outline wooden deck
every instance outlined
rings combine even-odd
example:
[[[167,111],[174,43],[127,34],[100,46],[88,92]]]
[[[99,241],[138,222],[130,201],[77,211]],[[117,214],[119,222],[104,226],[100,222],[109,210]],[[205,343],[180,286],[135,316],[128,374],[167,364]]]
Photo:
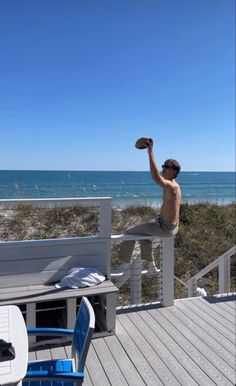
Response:
[[[104,338],[93,339],[87,359],[86,376],[84,385],[89,386],[93,385],[100,386],[112,385],[116,386],[131,385],[137,386],[142,385],[179,385],[184,386],[199,385],[203,386],[214,385],[235,385],[235,295],[230,294],[219,297],[193,298],[176,300],[174,306],[162,308],[159,304],[145,305],[139,307],[122,309],[117,312],[116,335]],[[60,347],[50,347],[35,351],[30,353],[30,359],[57,358],[67,357],[70,351],[70,346],[65,345]]]

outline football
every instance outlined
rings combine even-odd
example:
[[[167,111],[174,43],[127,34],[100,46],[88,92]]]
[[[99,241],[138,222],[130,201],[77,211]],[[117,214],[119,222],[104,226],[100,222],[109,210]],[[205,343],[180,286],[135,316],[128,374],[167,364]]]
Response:
[[[139,149],[144,149],[148,147],[150,146],[148,145],[153,143],[153,142],[152,138],[148,137],[142,137],[138,139],[135,144],[135,147]]]

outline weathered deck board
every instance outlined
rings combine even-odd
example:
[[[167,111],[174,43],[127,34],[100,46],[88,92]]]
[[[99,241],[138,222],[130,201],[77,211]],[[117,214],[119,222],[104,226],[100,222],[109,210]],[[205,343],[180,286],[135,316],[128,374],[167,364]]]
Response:
[[[153,369],[151,363],[147,359],[144,352],[141,350],[139,345],[137,345],[137,341],[134,341],[130,335],[129,327],[124,322],[124,318],[128,317],[125,315],[121,315],[117,321],[117,336],[121,343],[125,351],[128,355],[132,361],[143,380],[150,385],[161,385],[161,380]],[[120,321],[123,320],[123,323]]]
[[[205,328],[198,328],[198,326],[197,322],[194,317],[192,318],[191,319],[191,314],[187,313],[184,313],[183,310],[180,310],[176,307],[172,309],[171,308],[170,312],[179,319],[183,326],[183,328],[187,328],[192,331],[191,332],[190,334],[197,338],[200,338],[207,346],[207,350],[213,351],[213,355],[215,353],[223,359],[226,364],[226,368],[229,364],[233,370],[235,363],[235,357],[219,343],[210,335],[203,329]]]
[[[110,385],[115,386],[132,385],[136,386],[151,385],[181,386],[202,385],[235,386],[235,297],[225,296],[225,298],[196,298],[176,300],[174,306],[164,308],[159,305],[145,305],[117,311],[116,335],[92,340],[86,364],[85,386],[105,386]],[[67,357],[70,355],[70,346],[62,345],[61,347],[39,350],[30,353],[30,358],[35,359]]]
[[[127,383],[123,375],[112,354],[105,340],[104,339],[98,340],[100,339],[95,339],[93,342],[93,346],[97,356],[99,358],[108,378],[111,382],[113,382],[118,385],[118,384],[123,385],[127,385]]]
[[[234,345],[235,343],[235,334],[230,331],[225,327],[224,322],[220,317],[216,319],[215,317],[215,313],[212,313],[213,309],[213,307],[211,307],[207,304],[208,307],[201,308],[201,301],[197,303],[196,303],[195,299],[190,299],[192,300],[186,300],[184,304],[191,309],[196,313],[201,316],[201,318],[214,328],[216,332],[220,334],[226,338]],[[216,307],[215,305],[214,308]]]
[[[235,320],[236,312],[235,314],[235,309],[229,308],[227,304],[221,303],[217,303],[217,307],[216,311],[222,314],[223,312],[223,316],[232,323],[234,324]]]
[[[187,341],[183,335],[178,332],[178,330],[173,327],[170,322],[163,317],[158,310],[149,310],[150,317],[154,319],[156,323],[155,331],[163,342],[173,354],[175,357],[176,362],[179,362],[179,365],[183,367],[192,377],[197,384],[206,385],[206,384],[214,386],[214,384],[208,376],[204,369],[205,365],[204,360],[202,360],[202,354],[193,348],[191,344]],[[145,315],[142,316],[146,319]]]
[[[200,331],[204,331],[209,337],[211,337],[223,347],[230,353],[232,353],[234,348],[233,344],[226,338],[219,333],[216,333],[216,331],[211,325],[211,324],[204,320],[203,320],[202,316],[199,312],[195,312],[188,307],[186,307],[186,304],[178,301],[179,302],[175,302],[175,307],[176,309],[180,309],[182,313],[188,317],[197,324],[197,328],[195,329],[195,333]]]
[[[211,308],[210,316],[215,319],[220,326],[222,326],[230,332],[232,333],[231,338],[233,337],[233,340],[235,336],[234,333],[234,322],[232,322],[232,323],[225,318],[225,313],[221,313],[219,308],[220,307],[216,306],[213,308],[215,309]],[[209,309],[208,305],[204,299],[202,299],[198,302],[198,306],[202,313],[208,313]]]
[[[219,355],[207,344],[195,334],[193,329],[189,328],[181,318],[178,318],[178,314],[169,312],[165,316],[172,325],[174,325],[179,332],[192,344],[192,349],[202,352],[201,359],[205,362],[204,366],[200,366],[203,368],[207,365],[207,371],[215,383],[220,381],[222,384],[231,384],[227,383],[227,379],[229,380],[233,378],[234,374],[233,370],[222,357],[224,357],[223,353]],[[221,377],[223,373],[224,378]]]
[[[93,383],[99,386],[106,386],[110,385],[110,383],[105,372],[103,367],[100,361],[100,358],[98,358],[94,349],[93,344],[90,347],[89,352],[86,363],[87,363],[87,369],[89,376]]]
[[[137,371],[133,363],[127,353],[124,353],[124,349],[120,341],[117,336],[113,336],[105,338],[107,344],[108,344],[112,354],[114,358],[125,377],[129,385],[133,384],[141,386],[146,385]]]

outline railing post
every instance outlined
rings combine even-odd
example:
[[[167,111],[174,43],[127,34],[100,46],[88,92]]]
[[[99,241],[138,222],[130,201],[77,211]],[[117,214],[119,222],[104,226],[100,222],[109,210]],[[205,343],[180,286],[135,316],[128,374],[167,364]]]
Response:
[[[230,258],[225,258],[222,256],[219,263],[219,293],[226,293],[230,292]]]
[[[188,297],[194,297],[196,295],[197,281],[195,278],[191,278],[190,280],[189,278],[188,285]]]
[[[169,306],[173,305],[174,297],[174,239],[175,238],[171,237],[161,239],[160,250],[160,267],[161,271],[160,276],[161,282],[160,299],[162,306]]]
[[[131,304],[140,304],[142,301],[142,266],[141,257],[142,256],[138,255],[131,261],[130,265],[130,269],[131,297]]]
[[[100,202],[99,224],[99,226],[98,237],[103,238],[110,238],[111,234],[111,219],[112,211],[111,198],[109,201],[108,198],[105,202],[105,200]]]
[[[107,276],[110,280],[111,268],[111,236],[112,208],[112,201],[111,199],[107,199],[105,200],[101,200],[99,204],[99,222],[98,237],[101,238],[107,239],[106,241],[106,245],[107,265],[106,269],[107,271]]]

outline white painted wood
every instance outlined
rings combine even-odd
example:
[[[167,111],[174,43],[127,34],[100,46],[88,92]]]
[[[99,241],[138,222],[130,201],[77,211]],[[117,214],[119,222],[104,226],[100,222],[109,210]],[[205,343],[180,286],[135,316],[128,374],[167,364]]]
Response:
[[[161,304],[164,306],[169,306],[173,305],[174,297],[174,239],[175,238],[171,237],[161,239],[160,250],[160,267],[161,271],[160,276],[160,285],[161,283],[160,298]]]
[[[136,256],[135,256],[131,262],[130,265],[130,281],[131,295],[130,293],[131,299],[131,304],[140,304],[142,301],[142,265],[141,258],[140,254]]]
[[[116,305],[117,297],[117,293],[115,292],[116,293],[111,293],[106,295],[106,303],[107,301],[106,308],[106,319],[107,329],[108,333],[112,334],[115,332],[116,320],[116,314],[112,311],[115,309]]]
[[[203,269],[191,278],[189,279],[188,284],[188,296],[190,297],[195,295],[194,287],[197,282],[197,280],[201,278],[208,273],[213,269],[217,267],[219,268],[219,292],[222,293],[229,293],[230,291],[230,259],[236,252],[236,246],[234,245],[227,251],[217,258]]]
[[[112,210],[111,199],[110,201],[106,200],[107,201],[103,200],[104,201],[100,201],[100,212],[99,231],[99,237],[102,238],[109,238],[110,240],[111,234],[111,220]]]
[[[128,280],[131,276],[130,269],[130,264],[128,263],[123,263],[111,272],[111,278],[114,278],[116,286],[120,289]],[[156,269],[154,273],[150,266],[148,269],[142,269],[141,274],[143,280],[143,277],[152,276],[157,276],[158,279],[160,275],[160,269]]]
[[[69,329],[73,329],[75,324],[77,312],[76,306],[77,300],[77,299],[76,297],[74,298],[68,298],[66,299],[67,313],[67,328]]]
[[[219,261],[219,293],[225,293],[230,292],[230,258],[227,258],[221,257]]]
[[[49,240],[46,244],[44,240],[38,240],[36,244],[28,241],[21,241],[12,243],[4,242],[0,243],[0,282],[2,287],[11,286],[13,282],[15,286],[26,285],[43,284],[49,282],[54,282],[58,281],[65,276],[69,269],[76,266],[89,267],[93,267],[99,270],[102,274],[107,275],[107,270],[110,260],[110,245],[108,241],[100,239],[91,238],[90,240],[82,241],[80,239],[74,240],[64,240]]]
[[[130,263],[123,263],[116,269],[112,271],[111,276],[112,278],[116,279],[116,284],[118,288],[121,288],[127,281],[130,277],[130,304],[138,304],[142,303],[142,280],[143,276],[157,276],[159,279],[160,270],[156,269],[156,272],[150,268],[142,270],[142,258],[139,244],[138,252],[136,249],[134,252]],[[147,240],[152,240],[152,245],[155,249],[160,243],[160,238],[156,236],[142,235],[128,234],[122,234],[120,235],[112,235],[111,237],[112,241],[125,241],[132,240],[136,241]]]
[[[188,280],[188,297],[192,297],[196,295],[197,281],[197,279],[196,278],[192,278]]]
[[[194,277],[197,279],[201,278],[203,276],[209,272],[214,268],[218,266],[218,265],[221,260],[222,259],[229,258],[236,253],[236,246],[234,245],[227,251],[220,256],[206,267],[195,275]]]
[[[37,207],[45,208],[66,207],[72,207],[77,205],[90,206],[95,206],[99,207],[101,203],[106,202],[108,206],[112,201],[112,197],[73,197],[71,198],[43,198],[37,199],[39,198],[31,199],[0,199],[0,208],[14,208],[20,205],[31,205]]]
[[[36,207],[53,208],[80,205],[96,207],[99,213],[99,227],[98,234],[94,236],[59,239],[37,240],[26,240],[0,243],[0,285],[2,290],[0,294],[0,304],[27,304],[27,326],[34,326],[36,322],[36,315],[35,304],[39,302],[52,301],[62,299],[67,299],[67,326],[73,328],[76,314],[76,297],[100,295],[106,299],[103,311],[106,319],[104,324],[109,327],[109,334],[114,333],[115,319],[115,295],[118,290],[108,279],[100,285],[76,290],[56,290],[53,283],[60,281],[67,273],[69,269],[76,266],[83,267],[94,267],[109,279],[111,268],[111,198],[97,198],[41,199],[0,200],[0,207],[13,208],[23,204],[28,204]]]
[[[76,297],[88,296],[101,295],[105,295],[111,293],[117,293],[117,289],[115,285],[108,280],[107,280],[102,283],[95,286],[76,289],[57,289],[52,286],[29,286],[26,291],[24,290],[21,292],[18,287],[16,292],[11,292],[14,289],[9,289],[10,292],[6,292],[0,293],[0,304],[3,305],[11,304],[13,302],[16,304],[26,304],[34,302],[40,302],[58,300]]]
[[[27,328],[35,328],[36,326],[36,303],[34,302],[32,303],[30,303],[26,304],[26,322]],[[29,346],[31,347],[36,341],[36,337],[34,336],[29,336],[28,341],[29,339]]]
[[[52,198],[30,199],[4,199],[0,200],[0,208],[15,208],[21,205],[30,205],[35,207],[46,208],[67,207],[71,207],[80,205],[85,206],[97,207],[99,212],[99,218],[98,237],[105,238],[110,238],[111,234],[111,223],[112,201],[112,197],[86,197],[84,198]]]
[[[106,240],[104,245],[103,247],[105,251],[105,253],[103,250],[103,262],[104,260],[104,254],[106,257],[106,264],[104,273],[107,278],[110,279],[111,279],[111,263],[112,259],[111,252],[111,240],[110,238]],[[104,271],[99,271],[102,272]]]
[[[156,236],[144,235],[126,234],[122,234],[118,235],[111,235],[111,239],[114,241],[127,241],[132,240],[136,241],[143,240],[152,240],[158,243],[159,245],[160,239],[160,238]]]

